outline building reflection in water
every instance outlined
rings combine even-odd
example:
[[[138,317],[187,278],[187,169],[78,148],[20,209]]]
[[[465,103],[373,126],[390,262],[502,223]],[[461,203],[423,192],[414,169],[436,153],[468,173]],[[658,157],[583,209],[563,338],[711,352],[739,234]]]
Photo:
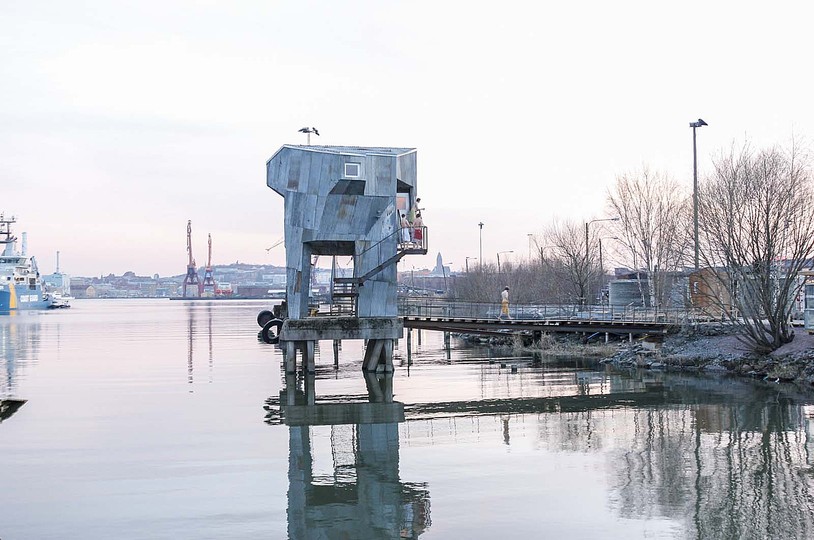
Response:
[[[403,482],[399,476],[399,423],[404,421],[404,404],[393,401],[392,375],[367,373],[366,378],[367,394],[365,402],[358,396],[334,396],[330,401],[316,400],[313,375],[301,376],[289,375],[278,399],[268,399],[266,421],[271,424],[285,424],[289,430],[289,450],[288,531],[290,538],[417,538],[430,524],[430,498],[426,483]],[[311,432],[313,426],[330,426],[333,474],[315,474]]]
[[[399,430],[402,448],[439,444],[464,448],[476,441],[490,440],[510,446],[535,438],[535,449],[548,453],[601,454],[609,508],[621,518],[642,521],[670,520],[689,538],[814,538],[814,407],[805,405],[812,398],[795,394],[792,387],[674,373],[593,371],[571,372],[559,367],[528,369],[529,378],[520,386],[519,377],[495,366],[483,366],[479,398],[465,400],[403,404],[392,401],[392,379],[368,375],[366,403],[358,403],[360,396],[339,396],[326,403],[316,401],[313,378],[287,378],[287,388],[269,406],[268,422],[289,425],[289,531],[291,538],[330,537],[378,537],[416,537],[430,525],[429,495],[425,484],[409,484],[399,481]],[[330,426],[333,474],[314,475],[313,426]],[[339,429],[352,424],[352,433]]]

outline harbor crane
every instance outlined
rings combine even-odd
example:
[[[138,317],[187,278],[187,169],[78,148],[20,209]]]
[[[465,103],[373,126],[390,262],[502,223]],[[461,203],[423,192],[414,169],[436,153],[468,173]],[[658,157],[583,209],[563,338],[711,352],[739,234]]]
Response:
[[[205,268],[203,281],[200,287],[201,291],[201,295],[209,286],[212,290],[214,296],[217,291],[217,286],[213,277],[212,260],[212,243],[211,232],[208,236],[208,256],[207,263]]]
[[[187,247],[188,257],[187,272],[183,282],[183,297],[187,298],[187,286],[190,285],[195,286],[197,289],[198,296],[201,296],[203,288],[198,275],[195,260],[193,256],[191,239],[192,233],[191,220],[188,220],[187,229]]]

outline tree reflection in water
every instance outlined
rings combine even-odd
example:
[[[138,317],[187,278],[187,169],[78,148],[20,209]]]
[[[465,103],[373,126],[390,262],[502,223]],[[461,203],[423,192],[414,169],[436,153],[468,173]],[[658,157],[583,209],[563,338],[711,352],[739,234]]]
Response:
[[[618,410],[588,410],[559,415],[538,416],[541,444],[551,451],[603,452],[608,456],[613,505],[623,518],[646,519],[667,518],[685,523],[684,530],[698,538],[814,538],[814,478],[812,474],[812,418],[805,407],[790,397],[785,397],[774,387],[669,374],[650,383],[662,385],[663,404],[642,407],[633,402],[630,408]]]
[[[524,385],[525,395],[515,396],[516,386],[503,395],[488,385],[502,376],[498,370],[483,369],[485,393],[480,399],[404,404],[392,401],[392,379],[367,375],[368,396],[335,396],[329,403],[315,402],[313,376],[300,381],[304,389],[290,376],[287,387],[270,405],[268,422],[289,425],[289,533],[294,538],[336,533],[356,537],[416,537],[431,524],[427,484],[401,482],[398,469],[400,435],[402,446],[432,445],[441,432],[444,444],[466,445],[492,433],[507,446],[523,440],[523,431],[535,430],[537,449],[552,453],[597,453],[605,462],[608,505],[622,519],[653,521],[665,519],[678,524],[688,538],[814,538],[814,477],[812,473],[812,411],[792,390],[774,385],[669,373],[613,373],[589,372],[573,373],[572,382],[549,385],[543,373],[539,389]],[[333,475],[313,474],[312,426],[330,426]]]

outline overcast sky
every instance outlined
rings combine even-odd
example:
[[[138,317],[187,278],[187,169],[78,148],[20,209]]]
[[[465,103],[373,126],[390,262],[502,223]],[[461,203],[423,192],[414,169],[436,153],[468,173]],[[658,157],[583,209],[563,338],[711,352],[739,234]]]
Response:
[[[814,9],[804,2],[616,2],[262,1],[72,1],[3,0],[0,4],[0,211],[18,216],[17,233],[28,231],[29,252],[37,256],[42,272],[53,272],[58,249],[62,271],[73,275],[186,273],[186,220],[193,220],[193,247],[199,267],[206,262],[206,233],[213,234],[213,264],[234,262],[284,264],[283,246],[265,250],[283,236],[283,200],[265,185],[265,161],[283,144],[304,144],[303,125],[320,129],[316,144],[414,147],[418,149],[418,189],[430,235],[430,256],[404,258],[399,269],[433,267],[438,250],[455,270],[479,254],[478,222],[483,220],[483,259],[494,263],[497,251],[514,250],[500,259],[528,257],[528,233],[538,233],[556,217],[583,221],[607,216],[604,199],[617,174],[649,164],[692,187],[692,132],[688,123],[700,117],[710,124],[698,132],[699,168],[708,170],[711,156],[747,137],[756,146],[788,142],[793,135],[811,140],[814,132],[810,26]]]

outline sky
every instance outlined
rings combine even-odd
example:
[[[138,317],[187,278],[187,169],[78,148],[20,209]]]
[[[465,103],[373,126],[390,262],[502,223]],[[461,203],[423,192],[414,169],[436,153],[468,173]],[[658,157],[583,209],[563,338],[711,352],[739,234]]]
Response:
[[[580,223],[609,216],[605,199],[617,175],[646,166],[664,171],[692,190],[692,121],[702,117],[709,125],[697,131],[699,173],[710,169],[712,157],[745,140],[758,147],[814,138],[810,28],[814,6],[804,2],[639,2],[273,1],[91,1],[5,0],[0,3],[0,211],[17,216],[16,233],[27,232],[29,253],[36,256],[42,273],[53,272],[60,251],[60,270],[78,277],[122,273],[173,275],[186,273],[186,224],[192,219],[194,255],[199,266],[206,262],[207,234],[213,235],[213,264],[247,263],[285,265],[284,246],[267,249],[283,237],[283,199],[266,186],[265,162],[282,144],[306,144],[298,128],[314,125],[321,134],[311,144],[410,147],[418,150],[418,189],[431,242],[428,256],[403,258],[399,269],[433,267],[438,251],[455,271],[480,256],[481,221],[483,262],[516,261],[529,257],[529,233],[537,234],[558,218]]]

